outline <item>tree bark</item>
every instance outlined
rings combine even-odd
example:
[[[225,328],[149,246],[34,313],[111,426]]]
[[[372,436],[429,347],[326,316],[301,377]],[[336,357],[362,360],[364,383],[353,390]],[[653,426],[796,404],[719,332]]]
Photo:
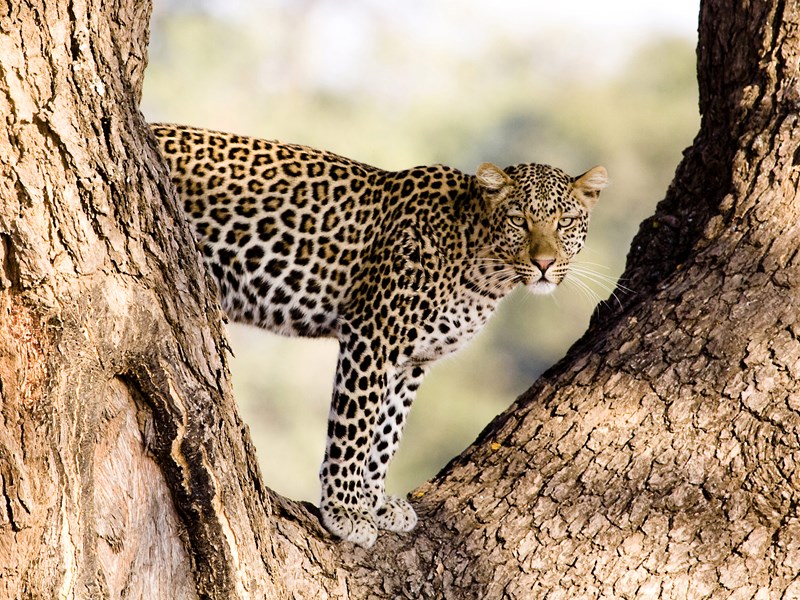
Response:
[[[0,169],[0,414],[0,499],[0,598],[113,597],[234,597],[248,587],[257,596],[267,580],[258,545],[269,537],[273,507],[260,484],[253,454],[231,397],[220,314],[200,258],[171,193],[167,175],[138,109],[148,36],[149,3],[48,0],[25,0],[0,9]]]
[[[282,499],[263,485],[249,437],[231,397],[220,311],[158,155],[137,107],[145,63],[149,6],[130,0],[23,0],[0,11],[0,281],[0,598],[92,597],[257,598],[787,598],[800,597],[800,470],[800,278],[798,180],[800,176],[800,7],[796,2],[708,0],[701,7],[698,64],[702,124],[666,196],[633,241],[624,278],[636,294],[598,309],[585,336],[465,452],[412,495],[421,523],[411,535],[384,534],[369,552],[334,540],[319,527],[314,508]]]

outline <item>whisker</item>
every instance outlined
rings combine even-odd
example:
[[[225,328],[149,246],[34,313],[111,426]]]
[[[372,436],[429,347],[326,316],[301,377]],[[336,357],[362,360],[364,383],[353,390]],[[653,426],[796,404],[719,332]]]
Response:
[[[572,279],[568,278],[563,280],[563,282],[579,292],[593,306],[604,301],[596,293],[583,282],[577,279]]]
[[[588,301],[592,305],[594,305],[592,298],[589,297],[584,289],[575,282],[574,281],[570,281],[564,280],[565,287],[566,287],[572,290],[577,290],[578,293],[579,291],[579,295],[584,301]]]
[[[611,293],[612,290],[606,284],[612,285],[621,292],[632,294],[636,292],[621,283],[619,279],[600,273],[595,270],[577,264],[571,263],[568,269],[577,276],[581,276],[599,285]]]
[[[617,277],[613,277],[606,274],[597,272],[596,268],[600,268],[605,270],[609,270],[609,267],[601,264],[582,261],[574,261],[569,264],[569,268],[593,273],[599,277],[606,278],[610,280],[621,281],[626,281],[626,278]]]
[[[600,268],[584,263],[573,263],[568,264],[570,269],[574,269],[581,270],[598,274],[600,276],[612,278],[612,276],[606,273],[602,273],[596,269]]]
[[[607,270],[611,268],[602,263],[598,263],[589,261],[577,260],[572,260],[569,265],[574,265],[578,266],[583,265],[589,265],[598,267]]]
[[[508,268],[488,274],[482,282],[491,286],[487,289],[488,293],[493,294],[510,283],[516,283],[522,280],[522,277],[513,269]]]
[[[596,295],[598,300],[602,301],[597,293],[588,286],[588,285],[582,278],[598,286],[608,293],[610,298],[613,298],[621,307],[622,303],[616,292],[617,289],[625,293],[632,293],[630,290],[624,289],[612,278],[607,277],[593,271],[577,268],[571,269],[569,274],[574,275],[569,280],[578,285],[586,288]],[[610,284],[618,286],[616,289],[611,289]]]
[[[492,285],[495,289],[499,289],[499,287],[507,283],[513,282],[519,277],[515,274],[507,273],[499,274],[497,276],[485,279],[485,283]]]
[[[613,294],[617,289],[620,293],[627,294],[634,294],[635,292],[612,279],[606,280],[597,278],[595,274],[589,273],[574,272],[575,278],[582,277],[597,285],[607,292]]]
[[[585,271],[578,269],[572,269],[569,271],[577,276],[581,276],[596,282],[603,285],[612,284],[616,284],[616,279],[608,277],[604,277],[594,272],[590,271]]]
[[[583,290],[584,295],[590,302],[594,306],[601,304],[605,304],[606,302],[603,298],[587,285],[584,282],[574,281],[575,285],[579,288]]]
[[[597,285],[604,291],[614,298],[618,302],[620,302],[613,289],[599,282],[590,279],[588,280]],[[572,280],[589,289],[592,289],[586,282],[577,277]],[[600,298],[596,291],[592,290],[598,297],[599,300]]]

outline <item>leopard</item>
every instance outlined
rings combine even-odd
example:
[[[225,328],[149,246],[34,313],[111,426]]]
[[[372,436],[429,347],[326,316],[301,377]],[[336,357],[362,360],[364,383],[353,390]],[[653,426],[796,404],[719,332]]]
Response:
[[[320,521],[334,537],[368,548],[375,543],[379,531],[410,532],[417,523],[417,514],[408,499],[385,493],[385,479],[417,391],[433,362],[458,350],[484,326],[503,298],[520,285],[535,294],[551,294],[569,273],[571,260],[584,245],[590,214],[607,182],[607,170],[600,165],[574,177],[555,167],[532,163],[501,168],[488,162],[479,165],[474,176],[440,164],[391,172],[312,147],[171,124],[154,124],[150,126],[167,166],[178,198],[218,292],[220,304],[229,319],[288,336],[336,338],[340,346],[327,426],[327,439],[320,471]]]

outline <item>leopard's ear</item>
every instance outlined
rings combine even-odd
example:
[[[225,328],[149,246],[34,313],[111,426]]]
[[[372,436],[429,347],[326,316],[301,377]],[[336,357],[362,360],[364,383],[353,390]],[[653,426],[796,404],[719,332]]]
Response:
[[[606,169],[601,166],[596,166],[573,180],[573,187],[579,200],[589,209],[593,208],[599,198],[600,191],[604,189],[608,183],[608,178]]]
[[[512,178],[500,168],[493,164],[489,163],[483,163],[478,168],[476,174],[476,178],[489,208],[492,209],[510,192],[513,182]]]

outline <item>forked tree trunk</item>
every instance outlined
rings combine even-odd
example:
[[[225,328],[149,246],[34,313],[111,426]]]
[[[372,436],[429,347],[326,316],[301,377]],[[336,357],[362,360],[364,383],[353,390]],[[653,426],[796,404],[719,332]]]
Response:
[[[412,535],[383,534],[370,552],[336,542],[323,532],[309,508],[280,499],[263,486],[248,436],[232,401],[219,311],[137,106],[146,52],[148,9],[133,0],[16,0],[0,13],[0,446],[0,597],[288,598],[613,598],[800,598],[800,236],[798,192],[800,173],[800,7],[796,2],[708,0],[702,5],[698,57],[702,127],[655,216],[644,222],[631,248],[625,279],[636,294],[597,313],[585,337],[441,474],[413,494],[422,522]]]

